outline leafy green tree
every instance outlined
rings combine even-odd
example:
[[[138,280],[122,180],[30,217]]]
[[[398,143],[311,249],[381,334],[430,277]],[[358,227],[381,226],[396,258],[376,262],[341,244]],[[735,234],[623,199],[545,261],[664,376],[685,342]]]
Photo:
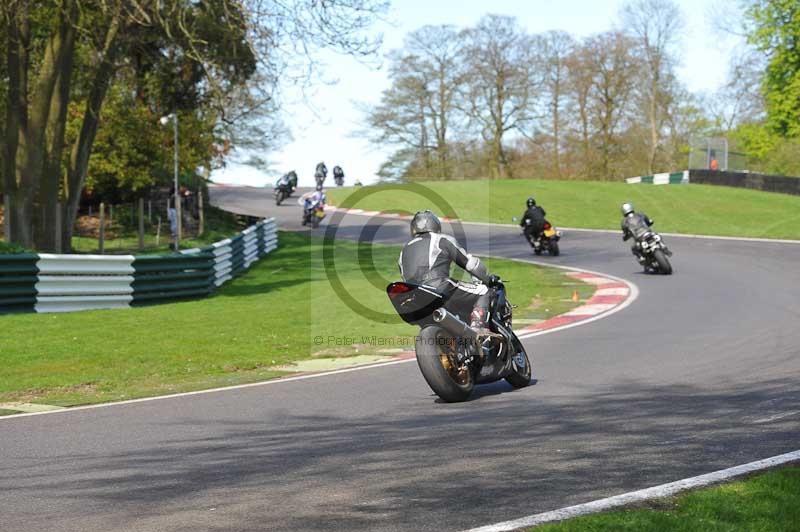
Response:
[[[792,137],[800,136],[800,4],[795,0],[757,0],[745,11],[749,23],[748,32],[748,41],[768,56],[767,68],[762,83],[767,108],[768,124],[772,130],[783,136]]]
[[[331,0],[324,2],[247,0],[5,0],[0,3],[0,40],[4,54],[0,64],[0,96],[4,96],[2,169],[4,194],[10,199],[10,240],[29,248],[52,250],[60,239],[62,249],[69,249],[72,228],[82,192],[88,182],[90,162],[99,165],[96,179],[113,178],[136,187],[140,177],[134,177],[148,152],[146,135],[162,136],[143,124],[149,110],[154,118],[174,111],[190,127],[199,126],[204,135],[186,138],[201,153],[210,146],[208,132],[234,138],[252,118],[264,118],[276,109],[276,88],[282,74],[303,61],[313,47],[327,47],[354,54],[373,53],[377,42],[360,34],[386,6],[384,0]],[[100,134],[100,145],[105,151],[105,158],[91,158],[102,124],[132,137],[127,145],[114,135]],[[105,109],[114,107],[115,89],[121,103],[132,94],[136,99],[130,110],[119,109],[105,122],[101,119]],[[57,211],[62,210],[63,230],[55,234]]]

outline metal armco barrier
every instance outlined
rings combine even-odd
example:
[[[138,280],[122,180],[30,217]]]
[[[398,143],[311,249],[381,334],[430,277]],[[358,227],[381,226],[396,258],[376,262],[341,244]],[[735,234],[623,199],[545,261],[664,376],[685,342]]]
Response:
[[[0,313],[17,312],[64,312],[94,309],[111,309],[204,297],[213,293],[214,289],[248,269],[253,264],[276,248],[278,243],[277,228],[274,219],[261,221],[230,238],[201,249],[184,250],[179,254],[132,256],[29,254],[0,254]]]
[[[35,307],[37,294],[36,287],[38,272],[37,263],[39,255],[31,254],[13,254],[11,255],[0,255],[0,313],[33,311]]]

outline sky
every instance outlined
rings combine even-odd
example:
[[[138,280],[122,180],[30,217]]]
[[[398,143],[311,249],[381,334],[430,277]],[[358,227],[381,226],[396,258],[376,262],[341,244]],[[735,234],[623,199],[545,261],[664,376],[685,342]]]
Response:
[[[390,51],[401,47],[406,34],[424,25],[452,24],[460,29],[475,25],[483,15],[489,13],[515,16],[521,27],[532,34],[552,30],[562,30],[580,38],[616,28],[623,0],[466,0],[394,0],[388,14],[374,26],[374,33],[383,33],[383,44],[379,56],[365,63],[348,56],[326,52],[319,55],[325,65],[316,84],[302,93],[295,89],[284,89],[284,120],[293,138],[272,153],[258,154],[272,162],[273,171],[265,173],[248,166],[232,163],[212,173],[214,182],[258,186],[274,183],[278,176],[293,169],[298,173],[301,186],[314,184],[313,173],[317,162],[324,161],[329,169],[328,186],[332,181],[331,169],[338,163],[345,171],[345,184],[351,184],[357,179],[366,184],[376,182],[376,171],[394,149],[390,146],[378,147],[364,138],[365,118],[362,108],[379,103],[382,91],[389,87],[386,56]],[[679,78],[690,91],[714,91],[725,83],[730,56],[741,43],[740,39],[720,30],[718,20],[730,20],[730,10],[722,0],[676,0],[684,15],[686,32],[681,41]]]

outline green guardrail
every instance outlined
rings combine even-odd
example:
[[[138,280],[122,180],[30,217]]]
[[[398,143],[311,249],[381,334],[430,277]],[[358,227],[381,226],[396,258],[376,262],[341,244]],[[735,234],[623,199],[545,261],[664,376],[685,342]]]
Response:
[[[0,313],[34,311],[37,293],[36,286],[39,271],[37,267],[38,255],[29,253],[21,253],[19,254],[0,254]]]
[[[133,289],[131,306],[142,305],[189,298],[204,297],[212,293],[214,289],[214,257],[212,253],[205,251],[193,254],[175,255],[138,256],[133,260],[134,279],[131,285]]]

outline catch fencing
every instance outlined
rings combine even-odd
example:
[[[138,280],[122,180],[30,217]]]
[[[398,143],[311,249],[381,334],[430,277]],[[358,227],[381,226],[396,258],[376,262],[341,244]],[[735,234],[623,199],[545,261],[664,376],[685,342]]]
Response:
[[[204,248],[185,250],[179,254],[161,255],[122,256],[47,254],[0,254],[0,313],[34,311],[39,313],[121,308],[209,296],[218,287],[249,269],[251,265],[278,247],[277,229],[274,219],[260,221],[233,237]]]

